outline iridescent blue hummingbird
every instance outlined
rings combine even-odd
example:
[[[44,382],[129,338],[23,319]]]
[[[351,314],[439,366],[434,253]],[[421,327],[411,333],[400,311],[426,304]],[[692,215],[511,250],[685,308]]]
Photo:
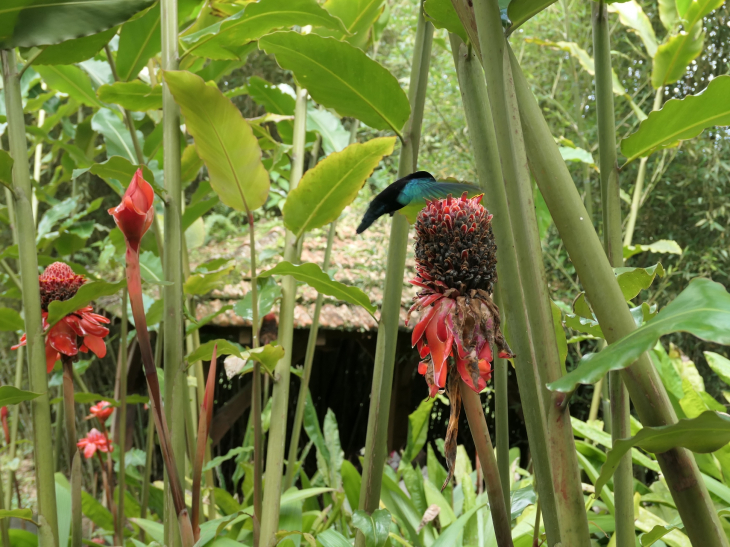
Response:
[[[456,182],[438,181],[429,172],[419,171],[400,179],[391,184],[375,197],[369,205],[357,230],[358,234],[362,233],[374,223],[381,216],[387,214],[391,216],[396,212],[405,208],[404,214],[413,222],[417,214],[426,204],[426,200],[444,199],[450,194],[454,197],[460,197],[465,190],[472,197],[481,193],[479,188],[470,184]]]

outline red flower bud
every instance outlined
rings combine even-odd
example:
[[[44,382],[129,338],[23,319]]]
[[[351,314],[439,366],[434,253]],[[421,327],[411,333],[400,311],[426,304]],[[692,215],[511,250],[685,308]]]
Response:
[[[144,180],[142,170],[138,168],[119,205],[108,211],[114,218],[117,225],[124,235],[128,245],[137,253],[142,238],[152,223],[155,214],[153,206],[154,196],[154,191],[148,182]]]

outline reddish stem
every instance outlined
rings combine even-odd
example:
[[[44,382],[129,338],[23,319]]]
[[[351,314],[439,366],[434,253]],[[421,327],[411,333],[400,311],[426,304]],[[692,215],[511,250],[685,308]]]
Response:
[[[205,450],[212,419],[213,401],[216,372],[217,344],[213,349],[203,402],[201,408],[198,425],[197,445],[193,473],[192,496],[192,507],[191,518],[194,538],[196,542],[200,539],[200,516],[202,467],[205,455]]]

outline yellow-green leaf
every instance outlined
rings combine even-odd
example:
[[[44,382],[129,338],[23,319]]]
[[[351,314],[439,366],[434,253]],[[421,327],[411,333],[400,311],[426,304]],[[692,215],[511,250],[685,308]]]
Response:
[[[98,98],[104,102],[117,104],[128,110],[137,111],[155,110],[162,108],[162,87],[159,85],[152,87],[139,80],[129,82],[117,82],[111,85],[103,85],[97,91]]]

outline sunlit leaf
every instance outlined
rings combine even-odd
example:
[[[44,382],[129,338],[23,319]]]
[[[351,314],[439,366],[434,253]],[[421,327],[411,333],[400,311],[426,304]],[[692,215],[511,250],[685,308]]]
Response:
[[[315,130],[321,135],[322,141],[322,147],[326,154],[328,155],[334,152],[339,152],[349,145],[350,132],[343,127],[341,121],[329,111],[321,109],[309,109],[307,113],[307,131]]]
[[[340,19],[345,27],[333,30],[323,28],[315,29],[316,33],[322,36],[331,36],[339,40],[344,40],[353,45],[362,49],[368,42],[371,28],[384,11],[384,0],[327,0],[323,7],[332,15]]]
[[[623,255],[624,259],[630,258],[630,257],[642,252],[650,252],[668,254],[674,254],[681,255],[683,251],[676,241],[672,240],[659,240],[649,244],[639,244],[623,247]]]
[[[730,385],[730,360],[723,356],[714,352],[705,351],[704,354],[708,364],[713,371],[719,376],[722,381],[729,385]]]
[[[136,163],[137,159],[131,136],[127,127],[120,117],[119,114],[107,108],[100,108],[92,118],[92,128],[103,135],[105,140],[107,151],[107,157],[120,156],[132,163]],[[138,140],[142,143],[143,137],[141,132],[137,130]]]
[[[217,339],[202,344],[194,351],[187,355],[185,359],[189,363],[193,363],[197,361],[209,361],[212,356],[213,350],[217,345],[217,355],[233,355],[240,358],[243,358],[242,352],[244,352],[243,348],[239,345],[223,339]]]
[[[424,4],[424,11],[428,19],[433,23],[434,27],[441,29],[444,28],[450,32],[456,34],[466,43],[468,39],[465,29],[451,1],[452,0],[427,0]]]
[[[675,35],[670,37],[669,40],[659,46],[655,55],[651,79],[652,85],[656,88],[676,82],[685,75],[687,66],[701,54],[704,44],[705,32],[700,24],[693,27],[687,26],[688,31],[682,31]]]
[[[363,185],[384,156],[392,153],[395,143],[395,137],[380,137],[361,144],[357,143],[352,144],[339,153],[334,153],[321,160],[314,168],[307,171],[296,188],[289,193],[283,208],[284,225],[298,238],[304,233],[332,222],[339,217],[343,209],[352,202]]]
[[[99,99],[105,102],[117,104],[128,110],[137,111],[156,110],[162,108],[162,87],[159,85],[152,87],[138,80],[130,82],[118,82],[112,85],[103,85],[97,91]]]
[[[70,299],[63,301],[54,301],[49,304],[48,310],[49,312],[47,320],[51,327],[67,315],[79,309],[88,305],[99,298],[112,295],[117,293],[126,286],[126,278],[116,283],[110,283],[101,281],[95,282],[89,282],[81,286],[75,295]]]
[[[232,263],[225,266],[209,272],[194,273],[186,280],[183,287],[185,294],[194,295],[203,295],[219,287],[219,282],[226,277],[232,270],[234,266]]]
[[[5,4],[0,12],[0,49],[11,49],[18,46],[25,47],[54,44],[101,32],[124,22],[137,12],[151,5],[153,0],[56,0],[52,2],[39,2],[32,0],[15,0],[9,5]]]
[[[161,46],[160,11],[160,6],[159,2],[144,15],[125,24],[121,29],[116,60],[117,73],[120,80],[125,81],[135,78],[146,64],[150,58],[160,52]]]
[[[624,297],[627,301],[631,300],[637,296],[641,290],[649,288],[653,282],[656,276],[664,277],[664,269],[660,262],[656,265],[646,268],[640,268],[626,267],[614,268],[614,272]]]
[[[317,102],[326,107],[335,109],[341,116],[351,116],[376,129],[390,129],[399,134],[410,114],[410,108],[407,97],[395,77],[382,66],[368,57],[363,51],[346,43],[312,34],[306,35],[295,32],[277,32],[261,38],[258,45],[268,53],[275,55],[278,63],[281,67],[292,71],[299,84],[306,89]]]
[[[388,540],[389,536],[390,525],[392,520],[391,514],[385,509],[377,509],[372,514],[359,510],[355,511],[352,516],[352,526],[360,531],[365,537],[367,547],[383,547]]]
[[[0,386],[0,407],[5,406],[14,405],[21,402],[33,400],[41,395],[41,393],[37,393],[21,390],[13,386]]]
[[[557,1],[555,0],[512,0],[509,4],[507,13],[512,24],[509,31],[513,31],[530,19]]]
[[[306,283],[322,294],[336,298],[354,305],[360,305],[373,314],[377,308],[372,304],[366,294],[359,288],[352,286],[348,286],[333,280],[316,264],[306,263],[299,265],[294,265],[286,261],[282,261],[273,268],[260,273],[258,277],[265,277],[273,275],[290,275],[299,281]]]
[[[193,136],[198,154],[205,163],[209,173],[211,185],[224,204],[241,211],[258,209],[266,200],[269,189],[269,176],[261,161],[261,150],[251,128],[237,107],[216,88],[206,85],[202,79],[191,73],[183,71],[165,71],[164,77],[175,100],[179,105],[184,116],[187,130]]]
[[[681,141],[696,137],[706,128],[715,126],[730,125],[730,102],[726,100],[730,93],[730,76],[724,75],[713,79],[701,93],[687,96],[683,99],[671,99],[664,104],[661,110],[654,111],[642,122],[637,131],[621,141],[621,150],[627,161],[646,156],[658,150],[675,146]]]
[[[100,107],[102,105],[97,98],[88,75],[81,69],[73,65],[54,65],[52,66],[38,66],[34,68],[42,77],[44,82],[51,88],[66,94],[83,104],[90,106]]]
[[[650,57],[653,57],[658,47],[656,36],[652,26],[651,22],[638,3],[634,0],[612,3],[608,8],[608,12],[614,12],[619,14],[619,19],[622,24],[632,29],[638,34],[644,45]]]
[[[657,316],[618,341],[611,344],[601,352],[584,356],[577,368],[548,386],[551,391],[571,392],[580,384],[591,384],[596,382],[608,372],[614,370],[620,370],[629,366],[645,351],[650,350],[661,336],[675,332],[688,332],[702,339],[722,344],[730,344],[730,296],[722,285],[703,278],[695,278],[677,298],[659,312]]]

